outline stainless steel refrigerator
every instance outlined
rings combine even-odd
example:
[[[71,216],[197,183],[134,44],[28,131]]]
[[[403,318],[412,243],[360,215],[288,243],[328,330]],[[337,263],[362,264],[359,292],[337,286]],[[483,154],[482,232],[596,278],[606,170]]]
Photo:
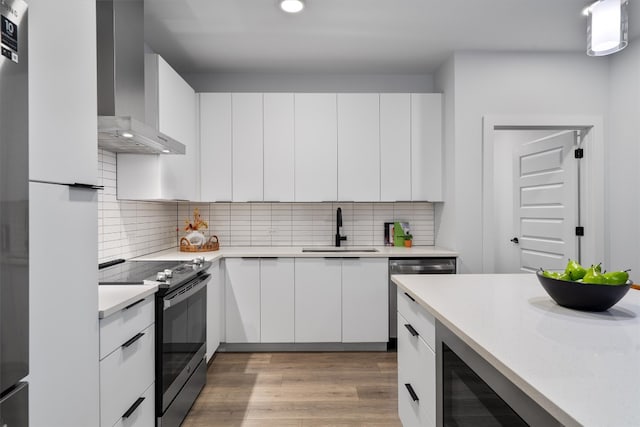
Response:
[[[29,374],[29,259],[28,240],[29,214],[28,191],[28,99],[27,4],[21,0],[0,0],[0,7],[0,427],[28,427],[28,384],[22,380]]]

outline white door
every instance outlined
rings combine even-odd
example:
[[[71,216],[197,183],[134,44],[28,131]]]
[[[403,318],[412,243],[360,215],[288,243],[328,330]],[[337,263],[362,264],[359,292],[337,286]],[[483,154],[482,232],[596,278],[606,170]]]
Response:
[[[564,130],[557,133],[525,143],[514,151],[514,167],[515,183],[514,190],[515,226],[517,242],[520,254],[520,271],[530,272],[541,268],[555,270],[564,270],[568,258],[576,259],[578,254],[578,244],[575,229],[578,224],[578,160],[574,158],[575,130]]]

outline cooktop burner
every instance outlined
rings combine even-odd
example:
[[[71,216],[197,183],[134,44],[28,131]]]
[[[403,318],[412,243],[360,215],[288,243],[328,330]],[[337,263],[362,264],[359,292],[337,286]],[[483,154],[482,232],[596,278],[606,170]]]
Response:
[[[177,272],[186,270],[185,261],[125,261],[120,263],[109,266],[99,269],[99,283],[103,285],[114,284],[122,285],[123,284],[143,284],[144,280],[151,277],[155,277],[157,273],[169,269]]]

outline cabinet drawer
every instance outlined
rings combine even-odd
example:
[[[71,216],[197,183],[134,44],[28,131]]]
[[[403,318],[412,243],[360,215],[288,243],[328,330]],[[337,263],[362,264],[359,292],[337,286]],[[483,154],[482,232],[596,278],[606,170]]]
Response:
[[[154,324],[138,333],[145,334],[126,346],[122,345],[100,362],[100,412],[101,426],[112,426],[120,418],[154,381],[155,365],[155,351],[154,347],[155,337]],[[136,337],[136,332],[129,339]]]
[[[419,334],[426,343],[430,346],[432,350],[435,350],[435,318],[416,302],[400,288],[398,288],[397,295],[397,310],[407,321]],[[405,329],[404,324],[398,323],[398,334],[401,329]]]
[[[403,327],[409,322],[402,315],[398,313],[398,325],[403,325],[398,331],[398,407],[399,415],[404,427],[417,426],[435,427],[436,423],[436,369],[435,354],[429,346],[418,336],[413,336],[409,330]]]
[[[151,295],[140,302],[135,302],[127,308],[106,318],[100,319],[100,361],[136,334],[146,328],[154,322],[154,300],[155,296]]]
[[[135,399],[131,406],[125,412],[129,411],[131,413],[126,417],[122,416],[112,427],[155,427],[155,413],[154,409],[155,397],[155,383],[152,383],[144,392],[140,397]],[[144,399],[136,406],[138,399]]]

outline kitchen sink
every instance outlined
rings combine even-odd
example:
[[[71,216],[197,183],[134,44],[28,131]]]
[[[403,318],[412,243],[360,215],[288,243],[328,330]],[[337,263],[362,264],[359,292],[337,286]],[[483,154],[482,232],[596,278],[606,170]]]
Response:
[[[356,248],[350,247],[352,248],[332,247],[315,247],[313,248],[303,248],[302,251],[303,253],[307,252],[320,253],[341,253],[362,252],[379,252],[378,249],[372,248]]]

